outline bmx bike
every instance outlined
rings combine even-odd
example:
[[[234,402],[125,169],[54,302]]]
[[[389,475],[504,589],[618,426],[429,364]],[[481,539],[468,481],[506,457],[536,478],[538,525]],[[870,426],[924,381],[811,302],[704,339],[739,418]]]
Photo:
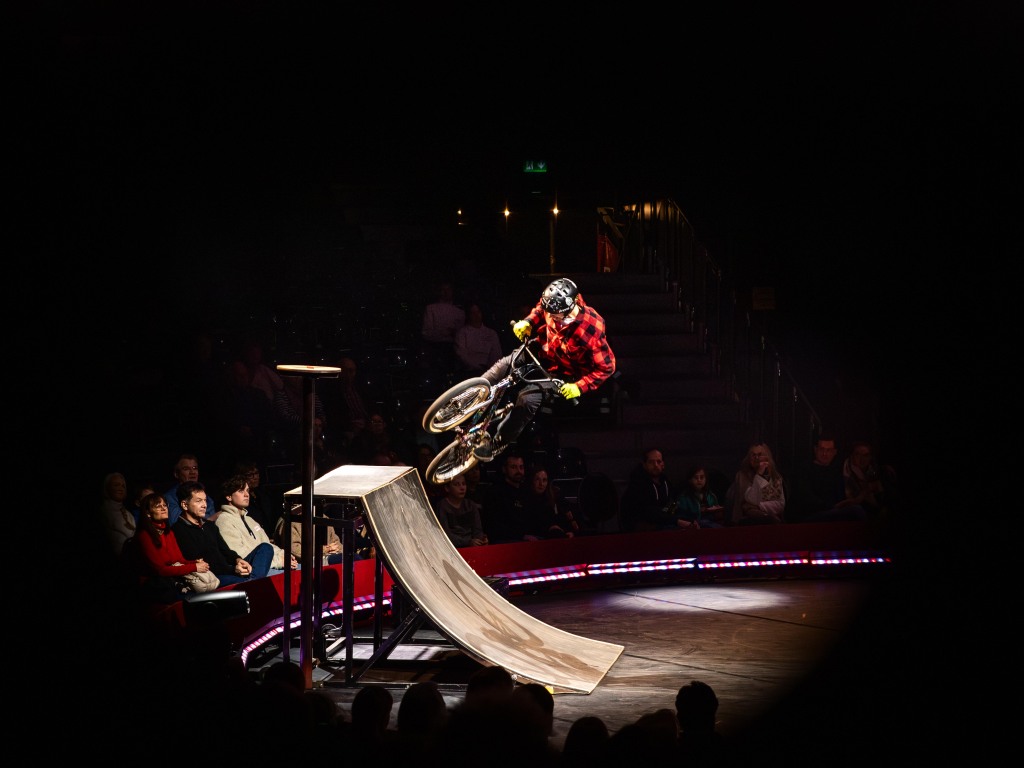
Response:
[[[494,384],[482,377],[473,377],[456,384],[439,396],[425,411],[422,422],[425,431],[436,434],[454,432],[454,440],[438,452],[425,471],[427,481],[434,484],[443,484],[477,464],[479,460],[474,453],[475,449],[493,438],[492,427],[496,428],[515,404],[515,397],[522,387],[529,385],[540,386],[547,402],[564,384],[562,380],[551,377],[539,362],[529,345],[536,340],[527,338],[512,354],[509,373]],[[569,402],[578,403],[578,399],[574,398]]]

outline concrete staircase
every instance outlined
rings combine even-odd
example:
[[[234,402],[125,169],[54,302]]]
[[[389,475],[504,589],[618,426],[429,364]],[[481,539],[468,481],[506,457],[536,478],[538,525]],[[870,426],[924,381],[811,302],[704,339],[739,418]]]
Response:
[[[606,318],[610,343],[617,357],[617,375],[605,402],[579,410],[560,400],[554,404],[554,425],[560,447],[582,450],[589,473],[603,473],[612,479],[621,497],[629,475],[647,448],[659,448],[665,456],[667,473],[679,482],[690,464],[705,463],[730,479],[746,450],[750,430],[743,417],[743,408],[717,373],[714,358],[701,329],[692,329],[675,295],[658,275],[596,273],[566,275],[578,283],[585,300]]]

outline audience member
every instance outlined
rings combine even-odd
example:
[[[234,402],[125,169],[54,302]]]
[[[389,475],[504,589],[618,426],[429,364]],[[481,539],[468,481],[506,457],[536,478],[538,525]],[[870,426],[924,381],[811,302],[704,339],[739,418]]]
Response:
[[[280,493],[273,493],[262,486],[262,474],[257,463],[252,460],[238,460],[234,465],[232,474],[244,476],[248,482],[249,487],[250,501],[248,512],[249,517],[256,520],[267,531],[275,530],[283,514],[283,499]]]
[[[662,452],[654,447],[644,452],[640,463],[631,472],[620,502],[620,528],[624,531],[648,531],[674,529],[678,527],[674,515],[677,493],[665,471],[665,464]]]
[[[375,457],[381,454],[387,455],[394,453],[397,458],[398,452],[391,435],[384,414],[374,410],[369,418],[366,428],[357,433],[353,438],[349,447],[349,456],[352,464],[373,465]]]
[[[489,542],[494,544],[525,541],[537,539],[530,532],[530,523],[526,503],[526,489],[524,485],[525,465],[523,457],[515,451],[508,451],[501,455],[501,474],[488,489],[484,502],[481,506],[481,516],[484,529],[487,533]]]
[[[327,566],[344,563],[343,545],[340,537],[333,525],[316,525],[314,532],[314,537],[321,537],[324,542],[321,548],[322,563]],[[291,515],[290,543],[289,548],[296,561],[301,562],[302,550],[302,519]],[[285,517],[280,517],[275,530],[275,539],[278,546],[284,547],[284,539],[283,534],[285,522]],[[323,516],[319,506],[315,504],[314,511],[317,516]],[[364,559],[357,553],[353,553],[355,559]],[[301,509],[301,505],[297,505],[293,510]]]
[[[243,455],[255,457],[260,462],[280,459],[274,449],[276,417],[273,401],[267,398],[263,391],[251,384],[248,370],[242,361],[235,359],[225,369],[219,409],[220,416],[218,429],[222,434],[223,450],[229,455]]]
[[[172,527],[180,515],[181,508],[178,503],[177,494],[177,488],[184,481],[199,481],[199,466],[197,457],[190,453],[183,453],[178,458],[173,469],[174,485],[166,491],[163,495],[168,507],[170,516],[168,525]]]
[[[148,494],[155,492],[156,488],[156,484],[146,481],[140,481],[139,483],[134,484],[129,494],[131,500],[130,507],[136,526],[141,512],[141,500]]]
[[[680,528],[719,528],[724,526],[724,509],[713,490],[708,486],[709,474],[706,465],[697,465],[689,469],[686,474],[683,487],[677,499],[677,504],[675,513],[677,524]]]
[[[260,391],[269,403],[274,404],[275,394],[284,387],[283,379],[276,370],[264,362],[262,343],[255,336],[247,336],[242,342],[236,359],[244,365],[246,379],[246,383]]]
[[[510,698],[515,687],[515,680],[509,671],[502,667],[495,665],[487,665],[473,671],[468,678],[464,696],[464,703],[472,705],[483,702],[506,700]]]
[[[699,681],[693,681],[680,687],[675,700],[675,714],[679,729],[678,742],[681,765],[707,768],[730,765],[727,740],[716,728],[716,719],[719,702],[712,688],[706,683]]]
[[[185,574],[209,572],[210,566],[202,559],[190,560],[183,554],[168,522],[169,518],[166,500],[163,496],[154,493],[146,496],[142,501],[142,511],[137,532],[131,547],[139,577],[140,595],[146,602],[171,603],[181,599],[188,590],[183,581]]]
[[[431,462],[437,456],[437,451],[430,445],[426,443],[418,443],[416,453],[416,464],[417,472],[426,494],[431,503],[434,504],[441,499],[444,498],[445,492],[444,486],[429,482],[427,478],[427,470]]]
[[[860,520],[866,516],[865,509],[852,500],[847,498],[841,462],[836,461],[837,451],[834,438],[827,434],[821,434],[815,443],[812,457],[797,466],[795,497],[787,516],[788,522],[817,522],[837,520]]]
[[[732,525],[775,524],[783,522],[786,502],[783,477],[776,468],[770,447],[763,443],[754,443],[749,446],[746,454],[727,493],[727,505],[730,509]]]
[[[481,308],[478,303],[469,303],[466,309],[464,325],[456,330],[454,337],[454,348],[456,359],[456,371],[465,377],[479,376],[500,358],[503,353],[499,336],[494,329],[485,325]]]
[[[371,683],[363,686],[356,694],[352,702],[350,720],[350,750],[346,757],[346,762],[357,764],[379,762],[390,762],[398,750],[397,741],[397,732],[389,728],[391,712],[394,704],[393,696],[384,685]]]
[[[466,498],[467,488],[465,477],[461,473],[443,485],[444,496],[432,505],[442,528],[455,547],[482,546],[488,544],[488,537],[482,526],[479,504]]]
[[[449,768],[475,768],[481,764],[481,756],[486,755],[485,763],[496,768],[553,768],[558,765],[557,751],[553,750],[536,705],[526,697],[510,694],[492,699],[471,699],[468,695],[462,703],[451,710],[446,724],[439,735],[430,762],[445,765]]]
[[[485,496],[490,484],[483,481],[482,476],[481,466],[478,462],[461,474],[466,480],[467,489],[466,498],[477,502],[482,508]]]
[[[887,465],[880,466],[875,460],[871,444],[864,441],[856,441],[851,446],[849,454],[842,467],[842,472],[845,482],[845,497],[851,503],[861,506],[865,511],[867,518],[873,520],[885,520],[890,517],[895,507],[897,490],[895,470]]]
[[[343,355],[338,362],[340,373],[337,379],[328,378],[317,384],[317,391],[323,402],[328,423],[332,425],[328,448],[332,455],[348,455],[350,443],[356,434],[364,429],[370,417],[374,402],[369,386],[359,375],[357,362],[351,357]]]
[[[577,718],[570,726],[563,743],[560,764],[566,768],[590,768],[603,764],[607,758],[607,745],[610,735],[607,725],[599,716],[588,715]]]
[[[423,314],[421,327],[422,359],[429,373],[428,377],[436,381],[442,377],[448,376],[455,370],[456,362],[454,347],[456,332],[465,324],[466,316],[464,310],[454,303],[454,287],[450,281],[444,280],[438,284],[437,300],[426,305]]]
[[[534,465],[526,475],[526,503],[531,532],[538,539],[573,538],[579,531],[579,526],[572,513],[560,498],[556,489],[549,479],[548,469],[541,465]]]
[[[542,684],[536,683],[524,683],[515,687],[512,694],[512,702],[522,702],[526,711],[534,713],[539,730],[544,733],[547,739],[548,753],[546,761],[551,765],[557,765],[560,761],[560,751],[550,742],[550,738],[554,733],[554,698],[550,690]]]
[[[134,536],[136,531],[136,517],[126,503],[127,491],[127,482],[125,476],[119,472],[112,472],[104,478],[102,490],[101,513],[101,519],[109,541],[115,555],[120,555],[126,541]]]
[[[247,479],[243,476],[235,475],[224,481],[221,487],[222,502],[216,524],[224,540],[232,550],[242,555],[247,560],[253,556],[253,551],[259,544],[270,544],[273,550],[270,575],[283,572],[285,568],[297,568],[298,564],[294,556],[277,546],[258,522],[248,519],[249,492]]]
[[[425,680],[414,683],[407,688],[399,703],[396,722],[398,757],[398,764],[418,762],[434,747],[437,738],[447,721],[448,709],[444,698],[437,683],[431,680]]]
[[[196,481],[186,481],[178,486],[178,499],[182,510],[179,519],[171,528],[185,557],[195,560],[204,559],[223,585],[232,585],[264,577],[269,573],[274,554],[272,546],[260,543],[244,558],[227,545],[218,526],[207,519],[207,512],[212,503],[203,484]]]
[[[282,443],[281,448],[285,456],[295,463],[301,463],[303,440],[305,424],[305,401],[301,376],[281,376],[283,386],[275,392],[273,401],[278,435]],[[318,468],[317,474],[328,465],[327,446],[328,440],[326,436],[328,425],[326,412],[319,396],[314,390],[313,396],[314,402],[313,425],[314,463]]]

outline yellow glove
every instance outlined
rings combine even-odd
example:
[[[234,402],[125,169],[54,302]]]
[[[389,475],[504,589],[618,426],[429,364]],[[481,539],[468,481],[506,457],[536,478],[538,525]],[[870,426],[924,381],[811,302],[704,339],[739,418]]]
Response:
[[[566,383],[560,388],[559,392],[565,399],[569,400],[579,398],[581,394],[579,387],[573,383]]]
[[[532,327],[529,321],[525,320],[521,320],[513,323],[513,331],[515,335],[520,341],[524,341],[532,332]]]

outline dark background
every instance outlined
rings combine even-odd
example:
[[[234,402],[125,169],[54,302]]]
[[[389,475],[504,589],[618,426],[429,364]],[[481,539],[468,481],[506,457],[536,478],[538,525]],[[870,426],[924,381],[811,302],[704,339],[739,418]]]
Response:
[[[1011,3],[862,3],[850,7],[724,3],[674,9],[634,5],[563,12],[551,7],[504,9],[296,9],[292,3],[66,3],[15,11],[11,156],[10,206],[18,234],[8,290],[13,360],[28,360],[26,402],[43,412],[30,418],[50,460],[92,469],[114,401],[108,371],[136,366],[117,339],[153,339],[145,354],[172,362],[179,351],[164,342],[186,313],[220,300],[245,301],[259,274],[289,284],[288,270],[302,267],[289,238],[330,214],[333,186],[401,188],[437,201],[501,199],[524,158],[545,156],[556,171],[560,196],[594,206],[664,196],[677,201],[703,243],[730,269],[776,286],[778,331],[783,342],[836,362],[866,359],[892,413],[901,415],[904,499],[939,454],[948,459],[961,420],[987,428],[986,408],[999,402],[1001,361],[991,353],[992,337],[1007,330],[1015,249],[1006,227],[1018,203],[1021,10]],[[942,601],[937,570],[916,580],[906,599],[921,615]],[[953,511],[929,501],[922,537],[945,530]],[[76,486],[86,506],[100,479],[90,471]],[[917,670],[910,670],[902,694],[919,694]],[[963,442],[943,472],[955,473]],[[978,434],[968,453],[989,444]],[[938,645],[953,649],[952,632]]]

